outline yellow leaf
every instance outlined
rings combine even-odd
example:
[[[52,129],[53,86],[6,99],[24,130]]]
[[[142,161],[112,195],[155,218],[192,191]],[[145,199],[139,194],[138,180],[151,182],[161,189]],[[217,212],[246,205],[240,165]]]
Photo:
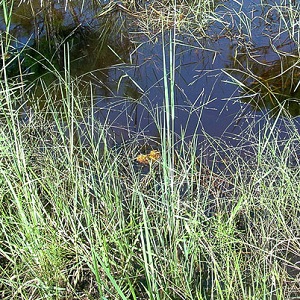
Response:
[[[139,154],[141,155],[138,155],[136,159],[139,163],[143,164],[147,164],[149,163],[148,160],[148,156],[143,154]]]
[[[160,152],[157,150],[151,150],[149,154],[141,154],[136,157],[136,159],[139,163],[144,164],[149,164],[153,163],[159,159],[160,157]]]
[[[160,152],[157,150],[152,150],[148,155],[149,159],[153,162],[157,161],[160,157]]]

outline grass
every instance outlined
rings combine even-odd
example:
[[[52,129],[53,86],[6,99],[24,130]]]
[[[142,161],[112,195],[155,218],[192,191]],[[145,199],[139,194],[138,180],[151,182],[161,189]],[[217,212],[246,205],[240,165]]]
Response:
[[[8,128],[2,130],[1,189],[1,297],[5,299],[27,299],[36,298],[59,299],[81,299],[85,296],[97,299],[242,299],[260,299],[274,297],[286,299],[299,294],[298,278],[291,273],[298,274],[299,232],[299,161],[289,164],[292,154],[296,160],[295,143],[300,142],[297,133],[290,132],[289,140],[280,148],[276,130],[269,132],[270,123],[262,130],[260,139],[252,143],[251,158],[242,158],[234,149],[228,156],[227,174],[205,173],[194,148],[184,150],[184,158],[178,155],[173,172],[173,180],[166,179],[164,174],[155,169],[143,176],[133,167],[136,150],[126,147],[121,154],[110,149],[101,154],[99,144],[90,141],[89,148],[90,153],[86,153],[84,147],[70,144],[70,140],[63,140],[61,134],[52,127],[50,147],[45,144],[46,136],[35,136],[39,147],[26,140],[30,137],[23,134],[27,127],[14,119],[16,127],[21,129],[9,135]],[[230,183],[231,190],[218,190],[215,181]]]
[[[299,134],[295,120],[288,115],[284,118],[264,116],[264,122],[253,121],[240,136],[238,146],[234,148],[205,134],[205,143],[210,145],[210,165],[205,163],[207,159],[205,145],[199,143],[196,131],[188,143],[184,131],[180,136],[174,131],[175,113],[175,58],[178,33],[174,29],[163,44],[164,102],[161,107],[154,107],[150,112],[158,129],[160,142],[152,146],[142,134],[114,147],[109,147],[114,140],[109,115],[102,123],[95,118],[94,95],[92,85],[89,93],[78,93],[78,80],[70,76],[71,65],[67,47],[64,56],[64,73],[52,71],[57,80],[51,85],[44,86],[44,109],[22,110],[26,103],[33,100],[24,82],[18,85],[6,74],[5,55],[3,60],[1,88],[0,167],[0,298],[5,299],[243,299],[298,299],[300,292],[299,280],[300,226],[299,210],[300,188]],[[161,157],[147,166],[140,166],[135,159],[141,151],[152,147],[161,152]],[[61,95],[60,109],[53,100],[53,94]],[[23,101],[21,106],[14,105],[19,98]],[[257,134],[252,129],[261,126]]]

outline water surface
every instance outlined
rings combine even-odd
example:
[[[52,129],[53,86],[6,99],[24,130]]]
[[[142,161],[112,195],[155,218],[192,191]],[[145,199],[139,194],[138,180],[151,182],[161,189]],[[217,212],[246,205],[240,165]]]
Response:
[[[81,7],[80,3],[73,2],[67,7],[62,3],[53,1],[51,7],[47,7],[49,14],[38,12],[39,2],[32,2],[31,10],[24,4],[15,7],[10,32],[18,39],[12,43],[13,49],[22,50],[23,71],[29,87],[31,82],[37,98],[43,99],[43,91],[39,89],[37,78],[42,78],[49,85],[56,79],[44,65],[63,72],[67,67],[73,77],[84,86],[89,82],[94,86],[93,113],[98,120],[111,124],[116,140],[129,138],[134,132],[141,132],[145,135],[159,138],[158,125],[153,118],[164,104],[164,86],[163,49],[168,54],[170,50],[170,34],[175,36],[176,61],[175,80],[176,113],[175,128],[176,132],[179,136],[184,133],[187,139],[196,132],[204,139],[204,135],[214,136],[234,145],[238,143],[242,134],[251,126],[251,133],[264,125],[264,115],[270,115],[284,131],[284,114],[293,116],[298,129],[299,113],[299,82],[300,78],[298,33],[299,35],[299,24],[294,28],[295,40],[283,26],[274,5],[286,4],[279,0],[264,1],[264,9],[255,1],[247,0],[240,4],[236,1],[219,2],[215,12],[222,17],[222,22],[211,22],[206,31],[205,36],[192,36],[175,28],[149,38],[138,32],[129,20],[130,16],[116,5],[111,13],[100,18],[95,17],[103,11],[102,6],[94,7],[91,2],[85,1],[85,7]],[[290,11],[296,12],[300,1],[296,1],[294,6],[290,5]],[[46,15],[55,18],[55,22],[46,19]],[[23,50],[25,45],[30,45],[32,50]],[[71,63],[66,65],[66,52]],[[276,116],[282,114],[279,122]],[[167,66],[170,59],[167,55]],[[16,71],[11,64],[12,71]],[[2,23],[1,28],[6,29]]]

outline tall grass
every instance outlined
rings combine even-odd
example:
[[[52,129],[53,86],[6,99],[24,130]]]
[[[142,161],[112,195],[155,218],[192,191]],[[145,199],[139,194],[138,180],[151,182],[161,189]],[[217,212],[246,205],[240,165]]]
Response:
[[[65,109],[69,119],[63,124],[58,121],[56,111],[51,112],[56,125],[36,114],[27,125],[14,116],[8,116],[14,125],[8,124],[1,129],[1,277],[0,282],[2,299],[30,299],[35,298],[58,299],[68,298],[79,299],[86,297],[97,299],[260,299],[268,298],[287,299],[299,296],[298,264],[299,242],[298,236],[299,220],[299,161],[298,154],[299,136],[292,126],[288,130],[288,139],[282,145],[277,132],[270,119],[261,130],[259,138],[252,136],[252,144],[249,148],[249,157],[242,157],[237,150],[231,149],[227,155],[227,171],[218,175],[209,171],[201,164],[201,154],[197,156],[197,144],[187,148],[174,162],[171,181],[168,173],[164,171],[164,159],[145,176],[134,167],[137,145],[133,143],[120,151],[109,149],[103,152],[107,132],[104,124],[98,124],[96,120],[82,121],[81,116],[75,116],[66,98]],[[65,132],[80,131],[84,125],[91,130],[81,134],[85,140],[83,144]],[[79,106],[81,101],[69,93],[68,100]],[[89,133],[97,128],[99,139],[92,138]],[[220,157],[216,151],[216,160]],[[68,92],[72,91],[70,83]]]
[[[89,94],[77,93],[79,82],[70,76],[69,50],[65,47],[64,74],[51,70],[57,78],[53,86],[44,86],[44,110],[33,109],[21,114],[26,101],[33,101],[29,92],[22,86],[18,89],[6,75],[4,63],[1,91],[0,164],[0,298],[5,299],[252,299],[298,299],[300,294],[299,277],[300,229],[299,208],[300,189],[299,180],[299,133],[292,118],[265,118],[263,123],[253,123],[241,136],[241,148],[233,148],[206,135],[206,142],[211,144],[212,168],[205,164],[205,151],[197,141],[196,129],[191,143],[186,142],[184,132],[178,137],[174,129],[176,118],[175,64],[176,46],[176,31],[172,31],[163,43],[164,75],[164,104],[152,112],[160,134],[159,150],[162,157],[148,167],[147,172],[135,161],[141,147],[138,137],[116,147],[110,147],[111,131],[108,115],[105,123],[96,120],[92,86]],[[60,106],[53,101],[53,95],[61,95]],[[25,101],[21,107],[11,105],[18,99]],[[256,126],[261,126],[258,134],[251,130]],[[247,148],[243,149],[243,139],[247,139]]]

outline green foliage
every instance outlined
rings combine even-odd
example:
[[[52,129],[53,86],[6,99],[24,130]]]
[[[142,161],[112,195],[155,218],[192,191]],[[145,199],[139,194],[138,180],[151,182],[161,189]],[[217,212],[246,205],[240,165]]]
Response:
[[[55,89],[40,78],[45,106],[41,109],[31,104],[32,111],[26,111],[26,122],[20,115],[20,109],[12,106],[16,99],[23,99],[23,105],[33,102],[26,90],[14,84],[4,71],[1,97],[0,160],[0,298],[5,299],[200,299],[296,299],[300,292],[299,282],[300,174],[299,147],[300,137],[292,118],[283,119],[286,130],[285,139],[281,139],[279,114],[273,119],[267,117],[258,135],[251,130],[259,124],[253,122],[240,138],[248,141],[247,156],[242,155],[239,148],[233,148],[204,134],[213,159],[213,166],[204,165],[205,155],[197,141],[196,124],[194,136],[187,143],[184,131],[179,138],[175,131],[176,112],[175,107],[175,54],[178,41],[176,33],[173,29],[163,42],[163,65],[164,101],[162,107],[149,108],[159,134],[155,158],[146,166],[138,165],[136,159],[141,149],[141,134],[116,147],[110,147],[111,142],[116,144],[109,122],[109,112],[104,121],[96,120],[92,84],[86,93],[79,93],[81,81],[71,76],[70,52],[65,48],[62,73],[44,52],[41,56],[49,66],[48,70],[55,79]],[[223,168],[218,168],[218,158],[223,158]],[[53,101],[59,93],[60,105]]]

